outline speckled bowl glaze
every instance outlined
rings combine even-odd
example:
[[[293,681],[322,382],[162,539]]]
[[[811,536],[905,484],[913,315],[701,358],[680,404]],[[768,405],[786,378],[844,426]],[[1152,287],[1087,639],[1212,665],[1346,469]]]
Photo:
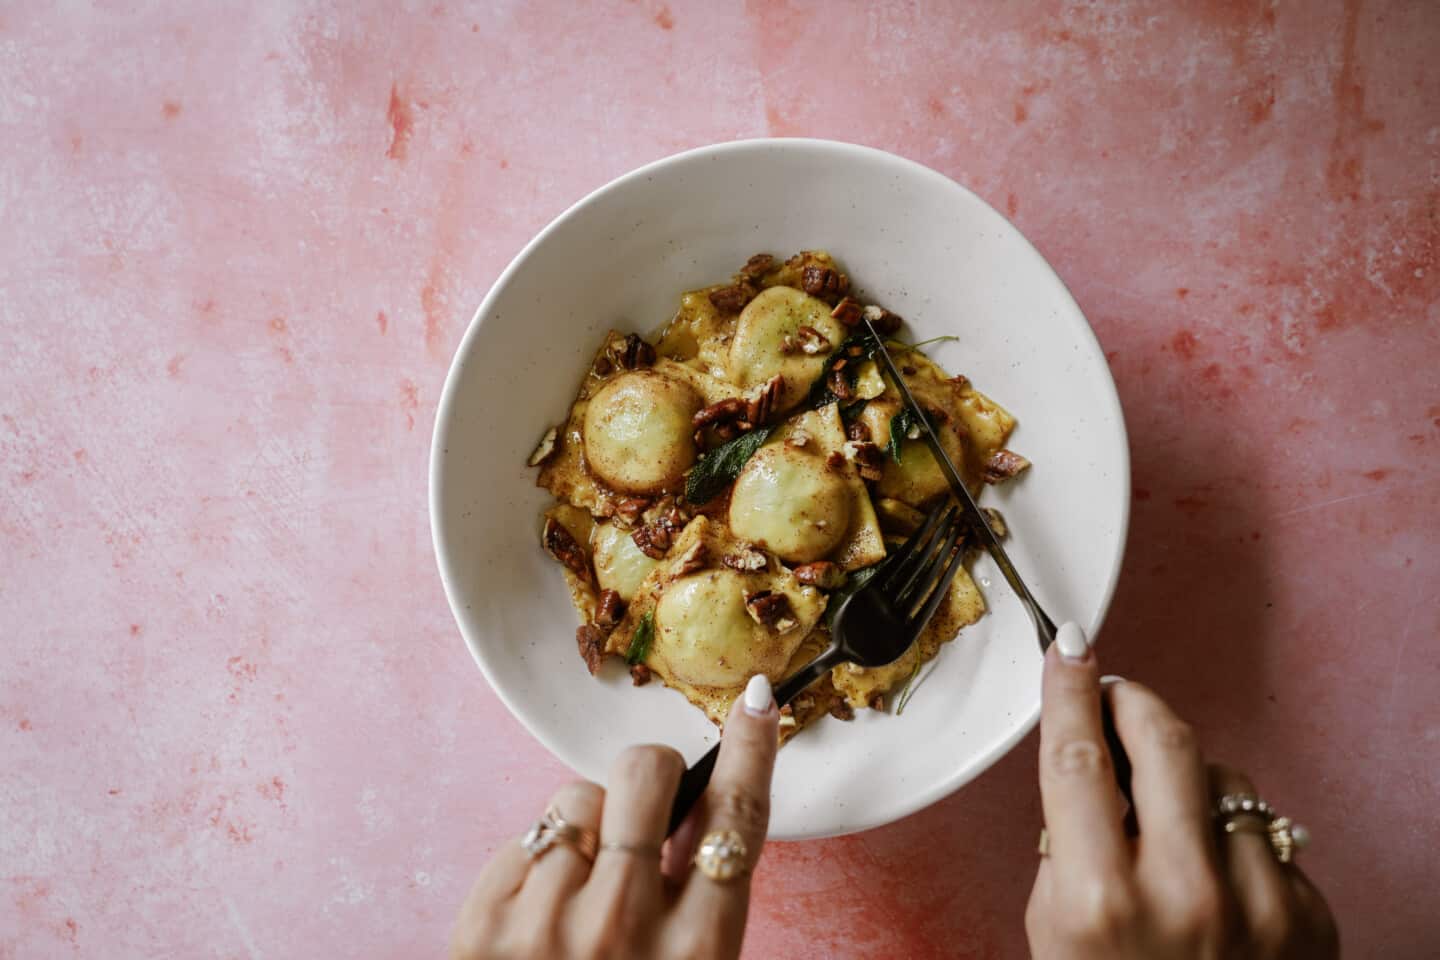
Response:
[[[582,776],[602,782],[611,759],[629,743],[664,741],[694,759],[717,734],[697,709],[657,683],[637,690],[618,667],[591,678],[575,650],[575,618],[559,572],[537,544],[538,515],[549,500],[525,462],[540,434],[564,417],[580,374],[607,328],[653,332],[669,318],[682,291],[724,279],[752,253],[824,248],[838,256],[863,294],[904,316],[914,337],[957,336],[929,351],[951,373],[963,373],[1018,416],[1011,445],[1036,464],[1017,482],[983,496],[1009,521],[1012,556],[1051,615],[1097,633],[1118,579],[1128,522],[1129,459],[1122,413],[1104,356],[1077,305],[1046,261],[1007,220],[969,191],[927,167],[875,149],[814,140],[756,140],[705,147],[653,163],[616,180],[574,205],[532,240],[503,273],[478,308],[451,366],[439,407],[430,468],[431,527],[445,590],[468,647],[497,694],[540,741]],[[885,824],[937,801],[982,772],[1033,728],[1040,705],[1040,656],[1032,626],[987,558],[973,568],[991,611],[944,649],[901,716],[864,711],[851,723],[826,719],[782,749],[775,780],[771,837],[785,840],[841,834]]]

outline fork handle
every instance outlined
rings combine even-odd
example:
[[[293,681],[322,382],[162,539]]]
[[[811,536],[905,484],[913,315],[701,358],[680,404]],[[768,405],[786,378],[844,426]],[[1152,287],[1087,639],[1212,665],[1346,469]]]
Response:
[[[684,771],[674,800],[666,833],[667,837],[674,833],[703,794],[710,781],[720,749],[718,741],[698,760]],[[837,645],[833,646],[779,685],[774,694],[777,707],[784,706],[845,658]]]

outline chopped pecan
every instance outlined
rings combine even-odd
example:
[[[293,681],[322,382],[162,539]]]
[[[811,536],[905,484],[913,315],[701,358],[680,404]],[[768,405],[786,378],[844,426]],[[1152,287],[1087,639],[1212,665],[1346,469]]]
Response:
[[[805,693],[796,696],[792,702],[794,706],[794,712],[798,715],[803,714],[810,710],[814,705],[814,698],[813,694]]]
[[[642,686],[647,684],[652,679],[652,673],[648,667],[642,663],[631,665],[629,671],[634,686]]]
[[[900,367],[902,374],[907,376],[911,376],[917,373],[917,368],[907,364]]]
[[[870,696],[866,704],[870,709],[883,712],[885,709],[885,698],[882,692],[877,691]]]
[[[605,655],[605,633],[596,624],[584,624],[577,629],[576,640],[579,652],[592,676],[597,673]]]
[[[885,454],[877,444],[870,442],[851,440],[846,443],[846,454],[848,458],[854,461],[862,478],[866,480],[879,480],[883,474],[885,462]]]
[[[840,470],[844,465],[846,461],[845,455],[839,451],[834,451],[827,456],[826,465],[830,470]]]
[[[710,425],[745,420],[748,406],[745,400],[738,398],[727,398],[702,408],[692,416],[692,426],[697,429]]]
[[[949,382],[958,388],[963,390],[969,386],[970,382],[968,378],[964,375],[956,375],[951,377]]]
[[[768,589],[745,594],[744,600],[747,611],[753,620],[761,626],[772,627],[784,632],[780,625],[783,620],[790,620],[792,626],[794,625],[789,598],[784,593],[778,594]]]
[[[986,462],[983,467],[982,473],[984,481],[989,484],[996,484],[1013,477],[1030,466],[1028,459],[1007,449],[1001,449],[992,455]]]
[[[644,511],[649,508],[651,503],[648,499],[637,497],[626,497],[616,501],[614,516],[626,527],[633,527],[639,522]]]
[[[595,359],[592,370],[595,376],[603,378],[609,376],[615,368],[615,362],[606,354],[602,354]]]
[[[870,441],[872,438],[871,430],[866,423],[856,420],[848,424],[846,428],[846,435],[849,440],[860,441]]]
[[[644,554],[653,559],[662,559],[671,547],[673,539],[671,528],[662,521],[646,523],[632,532],[632,539],[635,544]]]
[[[809,325],[801,325],[796,332],[796,341],[799,347],[800,351],[808,355],[814,355],[824,352],[828,352],[832,346],[830,340],[814,327]]]
[[[606,352],[613,363],[624,370],[632,370],[653,365],[656,358],[654,347],[637,334],[631,333],[619,340],[611,342]]]
[[[527,462],[530,467],[538,466],[550,459],[558,449],[558,429],[552,425],[545,433]]]
[[[711,291],[708,295],[710,301],[722,314],[735,314],[740,312],[750,300],[756,296],[757,292],[753,286],[747,280]]]
[[[790,716],[793,717],[794,713],[794,709],[792,705],[787,703],[786,705],[780,707],[779,711],[782,717]]]
[[[854,710],[845,699],[839,699],[832,704],[829,710],[830,715],[840,720],[845,721],[853,720],[854,716]]]
[[[998,538],[1005,538],[1008,534],[1008,527],[1001,513],[993,507],[982,508],[991,529]]]
[[[704,568],[709,563],[709,555],[707,546],[703,541],[697,540],[681,557],[678,575],[690,574]]]
[[[830,316],[846,326],[854,326],[859,323],[862,316],[861,304],[854,298],[847,295],[841,299],[832,312]]]
[[[841,360],[832,369],[827,384],[829,390],[839,401],[847,401],[854,398],[854,389],[843,368],[845,361]]]
[[[775,375],[757,389],[754,396],[747,401],[744,419],[753,425],[760,426],[769,418],[784,388],[784,378],[780,375]]]
[[[816,586],[829,590],[837,588],[844,582],[845,576],[838,564],[827,561],[817,561],[795,567],[793,571],[796,578],[802,583]]]
[[[775,267],[776,259],[773,255],[766,253],[759,253],[749,258],[739,272],[743,276],[750,280],[757,280]]]
[[[812,264],[804,267],[801,276],[802,287],[804,292],[833,304],[846,295],[849,288],[849,278],[843,273],[832,268]]]
[[[883,336],[888,336],[897,333],[902,323],[902,318],[888,310],[876,305],[867,305],[862,312],[863,317],[868,320],[878,333]]]
[[[595,622],[599,627],[612,628],[618,624],[623,615],[625,605],[618,592],[612,589],[606,589],[601,591],[598,597],[595,618]]]
[[[755,548],[751,547],[738,552],[725,555],[721,561],[724,566],[741,571],[757,571],[766,569],[768,565],[768,560],[765,553]]]
[[[588,580],[590,576],[589,558],[584,550],[565,526],[551,516],[546,519],[542,534],[542,542],[546,550],[558,561],[582,578]]]

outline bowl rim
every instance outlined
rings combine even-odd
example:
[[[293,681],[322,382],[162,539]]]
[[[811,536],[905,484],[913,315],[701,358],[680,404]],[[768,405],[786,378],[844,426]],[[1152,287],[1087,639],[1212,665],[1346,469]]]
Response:
[[[1090,640],[1097,641],[1116,592],[1127,548],[1131,508],[1131,470],[1128,431],[1114,378],[1094,330],[1062,278],[1029,238],[989,203],[956,180],[917,161],[875,147],[819,138],[766,137],[735,140],[699,146],[650,161],[601,185],[567,207],[532,237],[500,272],[477,307],[451,357],[436,412],[428,468],[428,505],[433,546],[444,592],[457,628],[494,694],[535,740],[575,773],[560,749],[533,726],[496,678],[481,647],[466,632],[460,611],[464,604],[451,565],[449,545],[440,517],[445,435],[451,422],[458,387],[457,360],[466,355],[496,300],[517,271],[549,237],[607,195],[670,166],[731,154],[782,149],[818,151],[821,155],[859,157],[888,164],[907,175],[930,181],[939,189],[956,191],[985,207],[1009,224],[1040,266],[1047,270],[1069,301],[1079,322],[1081,339],[1106,375],[1103,399],[1106,414],[1118,428],[1120,460],[1116,463],[1121,506],[1117,533],[1119,545],[1107,573]],[[947,797],[994,765],[1035,729],[1042,709],[1038,701],[1012,732],[926,788],[919,788],[880,816],[860,816],[835,829],[805,830],[768,837],[777,840],[819,839],[864,831],[899,821]]]

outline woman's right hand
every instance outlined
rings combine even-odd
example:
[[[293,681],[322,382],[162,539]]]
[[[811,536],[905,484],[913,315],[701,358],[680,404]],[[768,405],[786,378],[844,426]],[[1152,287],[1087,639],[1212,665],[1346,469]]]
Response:
[[[1035,960],[1189,960],[1208,957],[1259,960],[1327,960],[1338,956],[1338,935],[1324,898],[1295,864],[1280,864],[1264,834],[1222,831],[1214,815],[1215,802],[1224,794],[1255,792],[1249,778],[1221,766],[1206,765],[1191,729],[1157,695],[1137,683],[1123,682],[1101,689],[1097,659],[1077,627],[1067,624],[1046,656],[1041,727],[1040,780],[1048,842],[1026,912],[1026,930]],[[1126,836],[1124,810],[1101,729],[1101,696],[1109,696],[1118,732],[1133,766],[1132,789],[1140,836]]]

